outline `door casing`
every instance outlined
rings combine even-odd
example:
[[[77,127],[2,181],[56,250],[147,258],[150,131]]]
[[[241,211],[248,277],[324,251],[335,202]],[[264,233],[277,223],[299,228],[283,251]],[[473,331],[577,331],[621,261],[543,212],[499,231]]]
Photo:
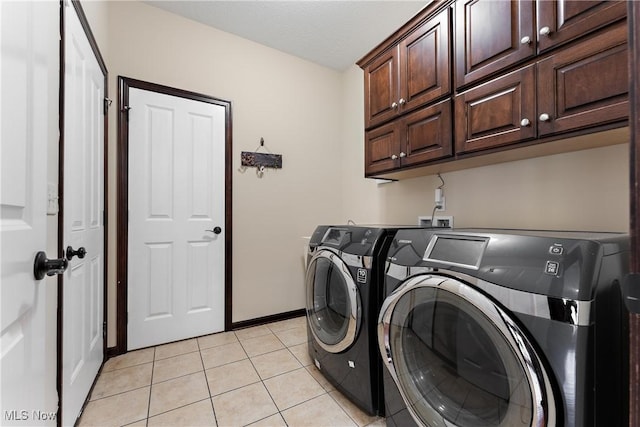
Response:
[[[224,326],[225,332],[232,329],[232,291],[231,268],[232,228],[232,129],[231,102],[202,94],[121,76],[118,76],[118,139],[117,214],[117,267],[116,312],[117,316],[116,325],[116,347],[109,350],[109,354],[122,354],[127,351],[128,263],[128,161],[129,143],[128,139],[129,131],[128,123],[129,89],[135,88],[218,105],[225,107],[225,217],[224,221],[225,231],[225,275],[224,283],[225,303]]]

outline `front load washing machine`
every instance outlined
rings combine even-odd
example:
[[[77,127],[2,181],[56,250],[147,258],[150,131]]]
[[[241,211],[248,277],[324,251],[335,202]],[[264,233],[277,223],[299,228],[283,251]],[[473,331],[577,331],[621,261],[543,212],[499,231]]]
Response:
[[[363,226],[319,226],[311,237],[309,247],[309,259],[306,276],[306,310],[309,335],[308,349],[311,357],[317,367],[333,385],[359,407],[370,414],[382,415],[384,407],[381,378],[382,363],[377,347],[376,332],[377,318],[382,299],[382,283],[386,252],[397,229],[393,227]]]
[[[628,270],[629,237],[623,234],[469,229],[452,231],[422,230],[398,230],[388,252],[385,276],[385,298],[379,316],[378,333],[379,347],[385,367],[384,381],[387,426],[578,426],[612,426],[625,424],[627,409],[627,374],[626,313],[618,284]]]

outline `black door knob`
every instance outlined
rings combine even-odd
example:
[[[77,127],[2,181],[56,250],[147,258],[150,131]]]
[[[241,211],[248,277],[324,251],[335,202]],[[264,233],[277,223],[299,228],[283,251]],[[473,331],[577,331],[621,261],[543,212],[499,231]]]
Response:
[[[213,232],[215,234],[220,234],[222,231],[221,227],[217,226],[216,226],[212,229],[206,229],[205,231],[209,232]]]
[[[67,260],[71,261],[73,257],[76,256],[81,259],[85,258],[86,252],[86,251],[84,247],[80,247],[79,249],[75,250],[70,246],[68,246],[66,250],[66,256]]]
[[[34,265],[34,275],[37,281],[43,279],[45,275],[50,276],[64,273],[64,272],[68,266],[68,260],[64,258],[54,259],[48,259],[45,252],[41,251],[36,254]]]

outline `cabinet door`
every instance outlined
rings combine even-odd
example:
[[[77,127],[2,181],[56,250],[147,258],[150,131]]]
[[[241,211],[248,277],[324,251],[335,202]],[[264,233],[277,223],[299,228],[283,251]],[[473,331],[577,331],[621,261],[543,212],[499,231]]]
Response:
[[[400,146],[402,150],[400,154],[402,166],[414,165],[447,157],[452,155],[452,132],[451,109],[451,101],[447,100],[438,104],[415,111],[402,119],[402,140]]]
[[[399,62],[398,45],[384,53],[364,69],[365,94],[365,128],[370,128],[382,123],[392,118],[397,114],[399,95],[398,81],[399,81]]]
[[[394,169],[400,166],[399,154],[400,152],[400,130],[399,121],[394,121],[369,131],[365,132],[365,176],[369,176],[373,174]]]
[[[442,96],[450,93],[450,37],[449,33],[450,9],[447,8],[415,30],[405,39],[400,44],[400,98],[399,102],[401,112],[408,111],[426,104]]]
[[[538,112],[539,116],[538,131],[541,136],[548,134],[590,127],[627,119],[628,115],[628,79],[627,28],[625,22],[621,22],[605,32],[559,52],[538,63]]]
[[[456,87],[461,87],[498,71],[532,56],[536,53],[535,43],[534,8],[534,2],[529,0],[511,1],[479,0],[461,0],[455,3],[456,23],[455,35],[456,75]]]
[[[554,1],[539,1],[538,6],[538,48],[540,52],[584,35],[596,29],[613,22],[626,16],[626,3],[622,1],[599,1],[579,0],[575,1],[561,0]]]
[[[455,100],[455,129],[456,153],[472,152],[515,143],[535,137],[536,133],[535,106],[535,83],[534,64],[526,67],[472,89],[457,96]]]

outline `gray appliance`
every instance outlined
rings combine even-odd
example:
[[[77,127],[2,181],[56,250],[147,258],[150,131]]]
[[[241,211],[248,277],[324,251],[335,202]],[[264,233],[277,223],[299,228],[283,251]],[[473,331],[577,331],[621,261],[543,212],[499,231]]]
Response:
[[[472,229],[450,231],[424,230],[398,230],[388,252],[385,273],[385,300],[381,308],[377,333],[381,355],[386,368],[383,377],[387,426],[568,426],[623,425],[627,411],[627,319],[619,284],[628,270],[629,237],[625,234]]]
[[[318,226],[310,240],[306,281],[306,308],[309,337],[308,346],[309,354],[317,367],[330,382],[354,403],[369,414],[382,415],[384,407],[382,384],[382,363],[377,347],[376,332],[377,318],[382,299],[382,285],[386,252],[397,227],[338,225],[336,226]]]

